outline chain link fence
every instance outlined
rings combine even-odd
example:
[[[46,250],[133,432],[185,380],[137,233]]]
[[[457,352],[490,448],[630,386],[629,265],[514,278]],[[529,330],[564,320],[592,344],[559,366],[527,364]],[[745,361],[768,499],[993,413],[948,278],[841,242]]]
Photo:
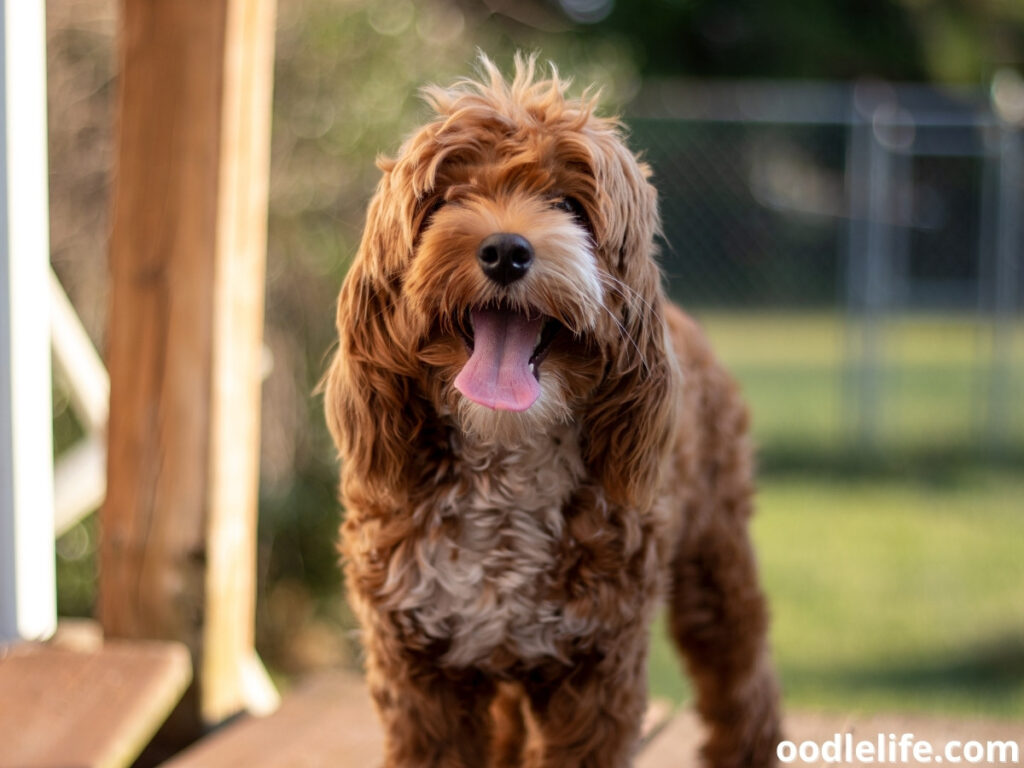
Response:
[[[868,82],[847,85],[741,84],[666,82],[648,84],[634,103],[628,121],[634,143],[653,167],[661,198],[665,245],[662,259],[671,295],[703,319],[752,399],[763,444],[885,449],[896,446],[956,451],[1024,449],[1024,183],[1024,84],[1002,74],[989,90],[946,90]]]

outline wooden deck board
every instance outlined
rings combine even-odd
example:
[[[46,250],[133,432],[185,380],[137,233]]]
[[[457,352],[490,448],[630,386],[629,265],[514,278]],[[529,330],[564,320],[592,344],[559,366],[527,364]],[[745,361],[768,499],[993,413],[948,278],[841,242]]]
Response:
[[[247,718],[216,733],[165,764],[163,768],[224,768],[232,765],[259,768],[377,768],[382,758],[382,733],[363,683],[351,673],[334,672],[318,675],[285,697],[282,708],[267,718]],[[877,739],[878,734],[911,733],[939,748],[949,739],[974,740],[1015,740],[1020,746],[1024,740],[1024,723],[900,715],[869,715],[816,714],[795,712],[786,717],[786,737],[797,742],[812,739],[820,744],[838,734],[852,733],[855,739]],[[655,733],[635,761],[635,768],[700,768],[697,754],[705,732],[693,710],[683,708],[662,727],[657,727],[664,716],[654,706],[648,725]],[[891,763],[875,762],[881,767]]]
[[[809,740],[821,745],[839,735],[841,739],[849,732],[854,742],[866,740],[877,744],[880,733],[888,751],[888,734],[894,734],[897,741],[903,733],[912,734],[916,740],[929,742],[935,750],[941,750],[948,741],[1015,741],[1019,747],[1024,748],[1024,723],[1007,721],[897,714],[836,714],[793,712],[787,716],[784,728],[785,738],[797,744]],[[703,728],[693,710],[684,710],[648,745],[636,762],[636,768],[699,768],[698,751],[704,735]],[[919,764],[912,761],[906,763],[875,759],[871,764],[880,768]],[[806,763],[798,759],[794,764],[822,768],[837,764],[822,759],[815,763]],[[838,764],[851,765],[850,761],[843,759]]]
[[[181,697],[191,678],[191,665],[187,650],[177,643],[111,641],[93,650],[76,650],[44,644],[25,643],[0,650],[0,768],[120,768],[131,764]]]
[[[798,744],[805,740],[812,740],[820,744],[839,735],[851,734],[854,742],[862,740],[877,743],[880,734],[886,742],[889,734],[894,734],[897,740],[904,734],[912,734],[915,740],[928,742],[935,750],[941,750],[948,741],[958,740],[964,743],[974,740],[983,742],[1013,740],[1020,747],[1024,747],[1024,722],[902,714],[889,714],[869,715],[860,714],[840,715],[817,713],[799,713],[787,720],[786,738]],[[912,761],[906,762],[899,761],[897,752],[897,760],[877,759],[870,764],[881,767],[925,764]],[[822,768],[836,763],[821,760],[807,765]],[[841,764],[852,764],[844,760]]]
[[[687,709],[677,714],[645,747],[636,761],[636,768],[686,768],[699,766],[696,756],[703,737],[703,730],[694,712]]]
[[[165,764],[163,768],[219,768],[231,766],[250,768],[341,768],[347,767],[374,768],[383,759],[382,732],[363,682],[349,672],[320,673],[304,685],[286,695],[280,709],[268,717],[248,717],[213,734]]]

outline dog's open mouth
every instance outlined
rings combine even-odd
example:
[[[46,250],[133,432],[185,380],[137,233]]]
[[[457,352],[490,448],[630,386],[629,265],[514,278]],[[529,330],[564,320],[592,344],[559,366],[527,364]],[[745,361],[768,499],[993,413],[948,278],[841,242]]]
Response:
[[[502,306],[488,306],[468,310],[460,332],[470,351],[470,358],[455,379],[454,386],[466,397],[474,402],[496,410],[523,411],[529,408],[540,395],[540,366],[562,325],[559,321],[535,311],[526,312]]]

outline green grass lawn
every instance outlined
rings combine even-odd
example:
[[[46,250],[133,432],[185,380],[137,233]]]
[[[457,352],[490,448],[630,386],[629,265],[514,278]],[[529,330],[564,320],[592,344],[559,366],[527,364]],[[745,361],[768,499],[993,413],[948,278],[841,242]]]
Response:
[[[886,327],[881,430],[871,470],[844,471],[842,457],[850,454],[850,429],[844,406],[844,331],[838,319],[827,315],[728,315],[701,317],[720,354],[740,380],[753,409],[755,434],[764,457],[754,534],[774,618],[773,643],[788,706],[840,710],[912,710],[1024,716],[1024,468],[1009,461],[986,466],[983,447],[988,422],[979,393],[988,371],[986,329],[963,318],[920,318],[891,321]],[[655,694],[679,698],[689,694],[661,623],[655,630],[650,686]],[[1013,442],[1024,439],[1024,365],[1015,351],[1015,411],[1004,414]],[[916,460],[917,455],[955,446],[975,446],[974,456],[939,463]],[[841,458],[822,469],[815,452],[833,451]],[[790,455],[782,472],[773,456]],[[1014,350],[1024,349],[1019,328]]]
[[[919,315],[891,318],[880,324],[877,418],[877,439],[881,445],[896,450],[948,449],[984,443],[994,421],[1016,445],[1024,445],[1024,322],[1017,323],[1010,337],[1011,364],[1004,379],[1007,410],[993,415],[988,409],[994,379],[992,326],[971,316]],[[856,325],[846,323],[842,315],[826,313],[705,313],[697,314],[719,354],[743,386],[753,411],[755,435],[765,448],[792,447],[836,449],[856,433],[859,416],[859,338]]]
[[[763,481],[754,529],[764,584],[773,608],[773,642],[788,705],[802,708],[949,711],[1024,716],[1024,476],[1018,472],[970,471],[946,484],[896,480],[870,482],[791,477]],[[687,691],[660,625],[651,664],[651,682],[654,693],[679,698]]]

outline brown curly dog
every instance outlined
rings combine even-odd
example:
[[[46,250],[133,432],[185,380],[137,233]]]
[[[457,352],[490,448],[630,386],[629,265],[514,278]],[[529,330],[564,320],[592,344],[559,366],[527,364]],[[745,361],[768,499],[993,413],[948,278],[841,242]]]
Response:
[[[710,735],[702,753],[708,766],[770,766],[779,736],[779,697],[766,643],[768,617],[746,528],[752,509],[752,472],[746,412],[733,382],[714,360],[695,323],[666,300],[654,254],[659,222],[650,172],[625,146],[619,122],[594,115],[594,98],[570,99],[557,73],[541,80],[534,59],[519,57],[510,83],[483,57],[482,79],[424,91],[436,115],[401,147],[396,158],[378,161],[383,175],[369,209],[363,241],[341,290],[337,318],[340,346],[326,378],[326,414],[342,458],[343,549],[350,600],[362,625],[370,688],[386,730],[386,765],[392,768],[514,766],[620,768],[631,764],[645,707],[648,627],[660,601],[667,598],[673,635],[687,662]]]

